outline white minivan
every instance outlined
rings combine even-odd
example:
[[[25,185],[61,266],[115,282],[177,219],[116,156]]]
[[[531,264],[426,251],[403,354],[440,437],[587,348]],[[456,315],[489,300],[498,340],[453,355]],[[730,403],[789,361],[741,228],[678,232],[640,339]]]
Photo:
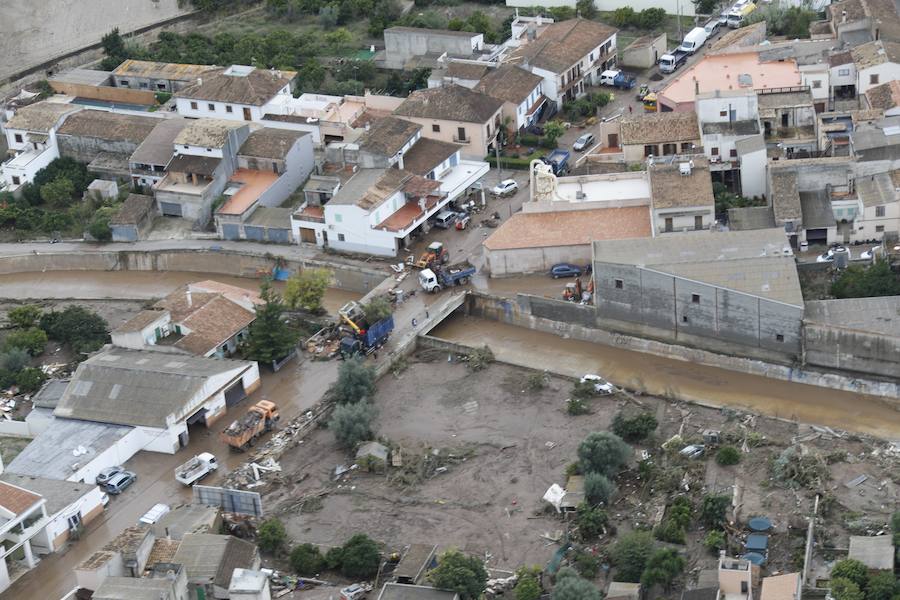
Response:
[[[708,38],[707,30],[703,27],[694,27],[685,37],[678,50],[692,54],[701,48]]]

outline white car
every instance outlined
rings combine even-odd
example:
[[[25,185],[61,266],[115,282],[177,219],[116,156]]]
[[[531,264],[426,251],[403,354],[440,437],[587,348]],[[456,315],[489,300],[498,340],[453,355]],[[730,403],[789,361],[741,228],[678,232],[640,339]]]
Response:
[[[581,151],[586,149],[594,143],[595,139],[594,135],[590,133],[585,133],[578,138],[573,145],[573,149],[577,151]]]
[[[816,262],[819,263],[833,262],[834,260],[835,251],[839,248],[844,248],[841,246],[831,246],[827,251],[820,255],[816,257]],[[848,250],[848,258],[850,258],[850,254]]]
[[[596,374],[586,374],[580,379],[581,383],[585,383],[589,382],[593,383],[595,392],[602,395],[612,395],[616,390],[615,386]]]
[[[872,260],[881,250],[881,246],[875,246],[863,251],[860,255],[860,259],[865,260]]]
[[[156,504],[146,513],[139,519],[140,523],[151,525],[155,523],[171,510],[169,505],[162,503]]]
[[[502,181],[491,189],[491,194],[497,196],[505,196],[514,194],[518,189],[518,185],[514,179],[508,179]]]
[[[353,584],[340,590],[340,598],[343,600],[358,600],[364,597],[369,590],[367,587],[359,584]]]

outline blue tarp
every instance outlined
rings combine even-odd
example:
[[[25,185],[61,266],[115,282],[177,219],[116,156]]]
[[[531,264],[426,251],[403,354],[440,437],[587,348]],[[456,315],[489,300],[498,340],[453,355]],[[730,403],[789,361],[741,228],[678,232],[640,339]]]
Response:
[[[764,532],[769,530],[772,526],[771,522],[768,518],[764,517],[751,518],[748,524],[751,531],[758,532]]]
[[[761,554],[754,552],[749,553],[745,554],[744,553],[743,558],[755,565],[761,566],[765,564],[765,557]]]
[[[769,536],[762,534],[750,534],[745,543],[746,550],[750,551],[765,552],[768,546]]]

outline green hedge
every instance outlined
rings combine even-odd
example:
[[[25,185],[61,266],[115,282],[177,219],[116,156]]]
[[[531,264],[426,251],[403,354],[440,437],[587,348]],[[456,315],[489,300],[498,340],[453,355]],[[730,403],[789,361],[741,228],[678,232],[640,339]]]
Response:
[[[527,158],[519,158],[501,157],[502,168],[507,169],[528,170],[531,161],[540,157],[539,155]],[[496,157],[492,155],[485,157],[485,161],[493,168],[497,167]]]

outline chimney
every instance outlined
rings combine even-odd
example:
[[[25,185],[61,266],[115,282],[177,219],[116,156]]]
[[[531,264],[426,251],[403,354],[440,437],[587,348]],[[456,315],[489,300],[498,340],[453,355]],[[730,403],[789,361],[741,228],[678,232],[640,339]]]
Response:
[[[847,12],[846,10],[842,10],[842,18],[841,22],[844,23],[846,23],[847,19]]]
[[[203,82],[202,78],[198,77],[196,81],[196,82],[198,86],[202,86]]]
[[[186,291],[186,296],[188,307],[192,307],[192,297],[190,287],[188,287]]]

